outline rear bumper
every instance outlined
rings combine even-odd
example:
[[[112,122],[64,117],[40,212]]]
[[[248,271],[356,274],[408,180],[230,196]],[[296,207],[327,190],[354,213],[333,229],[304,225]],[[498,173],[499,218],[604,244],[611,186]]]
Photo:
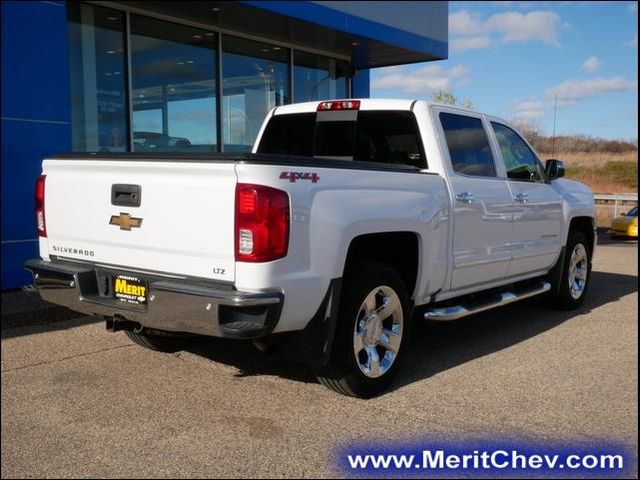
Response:
[[[87,264],[57,261],[52,262],[35,259],[25,262],[25,268],[33,274],[34,284],[43,299],[84,314],[114,316],[138,323],[146,328],[232,338],[258,338],[270,334],[279,320],[284,298],[280,291],[258,293],[240,292],[227,285],[204,281],[173,279],[99,267]],[[110,281],[114,274],[129,274],[148,281],[147,305],[130,305],[108,295],[109,288],[98,287]]]

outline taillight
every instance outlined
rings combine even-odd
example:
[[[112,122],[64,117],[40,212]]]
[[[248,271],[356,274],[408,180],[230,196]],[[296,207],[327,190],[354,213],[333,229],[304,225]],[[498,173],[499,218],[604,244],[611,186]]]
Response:
[[[286,192],[265,186],[248,184],[238,184],[236,188],[235,223],[235,255],[236,261],[252,262],[265,262],[274,260],[286,256],[289,240],[289,198]]]
[[[359,110],[360,106],[360,100],[342,100],[340,101],[330,101],[322,102],[317,106],[317,111],[323,111],[346,110]]]
[[[37,233],[39,237],[47,237],[45,214],[45,183],[46,175],[41,175],[37,180],[35,186],[35,217]]]

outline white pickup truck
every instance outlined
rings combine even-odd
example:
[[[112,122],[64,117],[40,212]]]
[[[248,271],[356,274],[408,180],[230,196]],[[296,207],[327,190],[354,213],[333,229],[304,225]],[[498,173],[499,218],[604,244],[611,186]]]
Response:
[[[548,159],[544,168],[533,149],[515,129],[499,118],[453,107],[410,100],[351,99],[296,104],[274,108],[265,120],[251,154],[213,154],[205,156],[161,154],[68,154],[46,159],[36,186],[36,218],[41,258],[26,263],[43,298],[83,313],[105,315],[108,330],[124,330],[136,342],[149,348],[171,352],[197,335],[251,339],[263,350],[275,351],[315,368],[320,382],[340,393],[368,398],[382,391],[396,374],[407,346],[413,317],[444,322],[540,294],[563,308],[577,308],[586,296],[596,238],[594,197],[588,187],[563,179],[563,162]]]

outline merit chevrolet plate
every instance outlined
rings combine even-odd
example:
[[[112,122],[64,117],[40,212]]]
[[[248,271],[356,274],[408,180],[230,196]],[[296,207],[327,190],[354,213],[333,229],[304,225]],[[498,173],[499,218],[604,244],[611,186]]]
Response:
[[[113,291],[114,297],[124,302],[138,305],[147,303],[148,286],[148,282],[135,277],[121,275],[113,276]]]

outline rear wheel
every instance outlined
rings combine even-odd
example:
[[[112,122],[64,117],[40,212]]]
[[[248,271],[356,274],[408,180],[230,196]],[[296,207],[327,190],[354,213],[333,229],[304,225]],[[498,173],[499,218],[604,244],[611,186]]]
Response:
[[[322,384],[335,391],[345,395],[369,398],[379,393],[388,386],[397,372],[410,333],[409,302],[404,283],[401,278],[394,270],[382,265],[367,263],[355,265],[346,276],[333,347],[329,364],[317,372],[318,379]]]
[[[146,348],[156,351],[171,353],[178,351],[183,350],[189,346],[194,342],[194,338],[190,336],[175,334],[170,332],[166,332],[158,330],[147,329],[143,328],[135,330],[129,330],[125,331],[126,335],[135,343]]]

